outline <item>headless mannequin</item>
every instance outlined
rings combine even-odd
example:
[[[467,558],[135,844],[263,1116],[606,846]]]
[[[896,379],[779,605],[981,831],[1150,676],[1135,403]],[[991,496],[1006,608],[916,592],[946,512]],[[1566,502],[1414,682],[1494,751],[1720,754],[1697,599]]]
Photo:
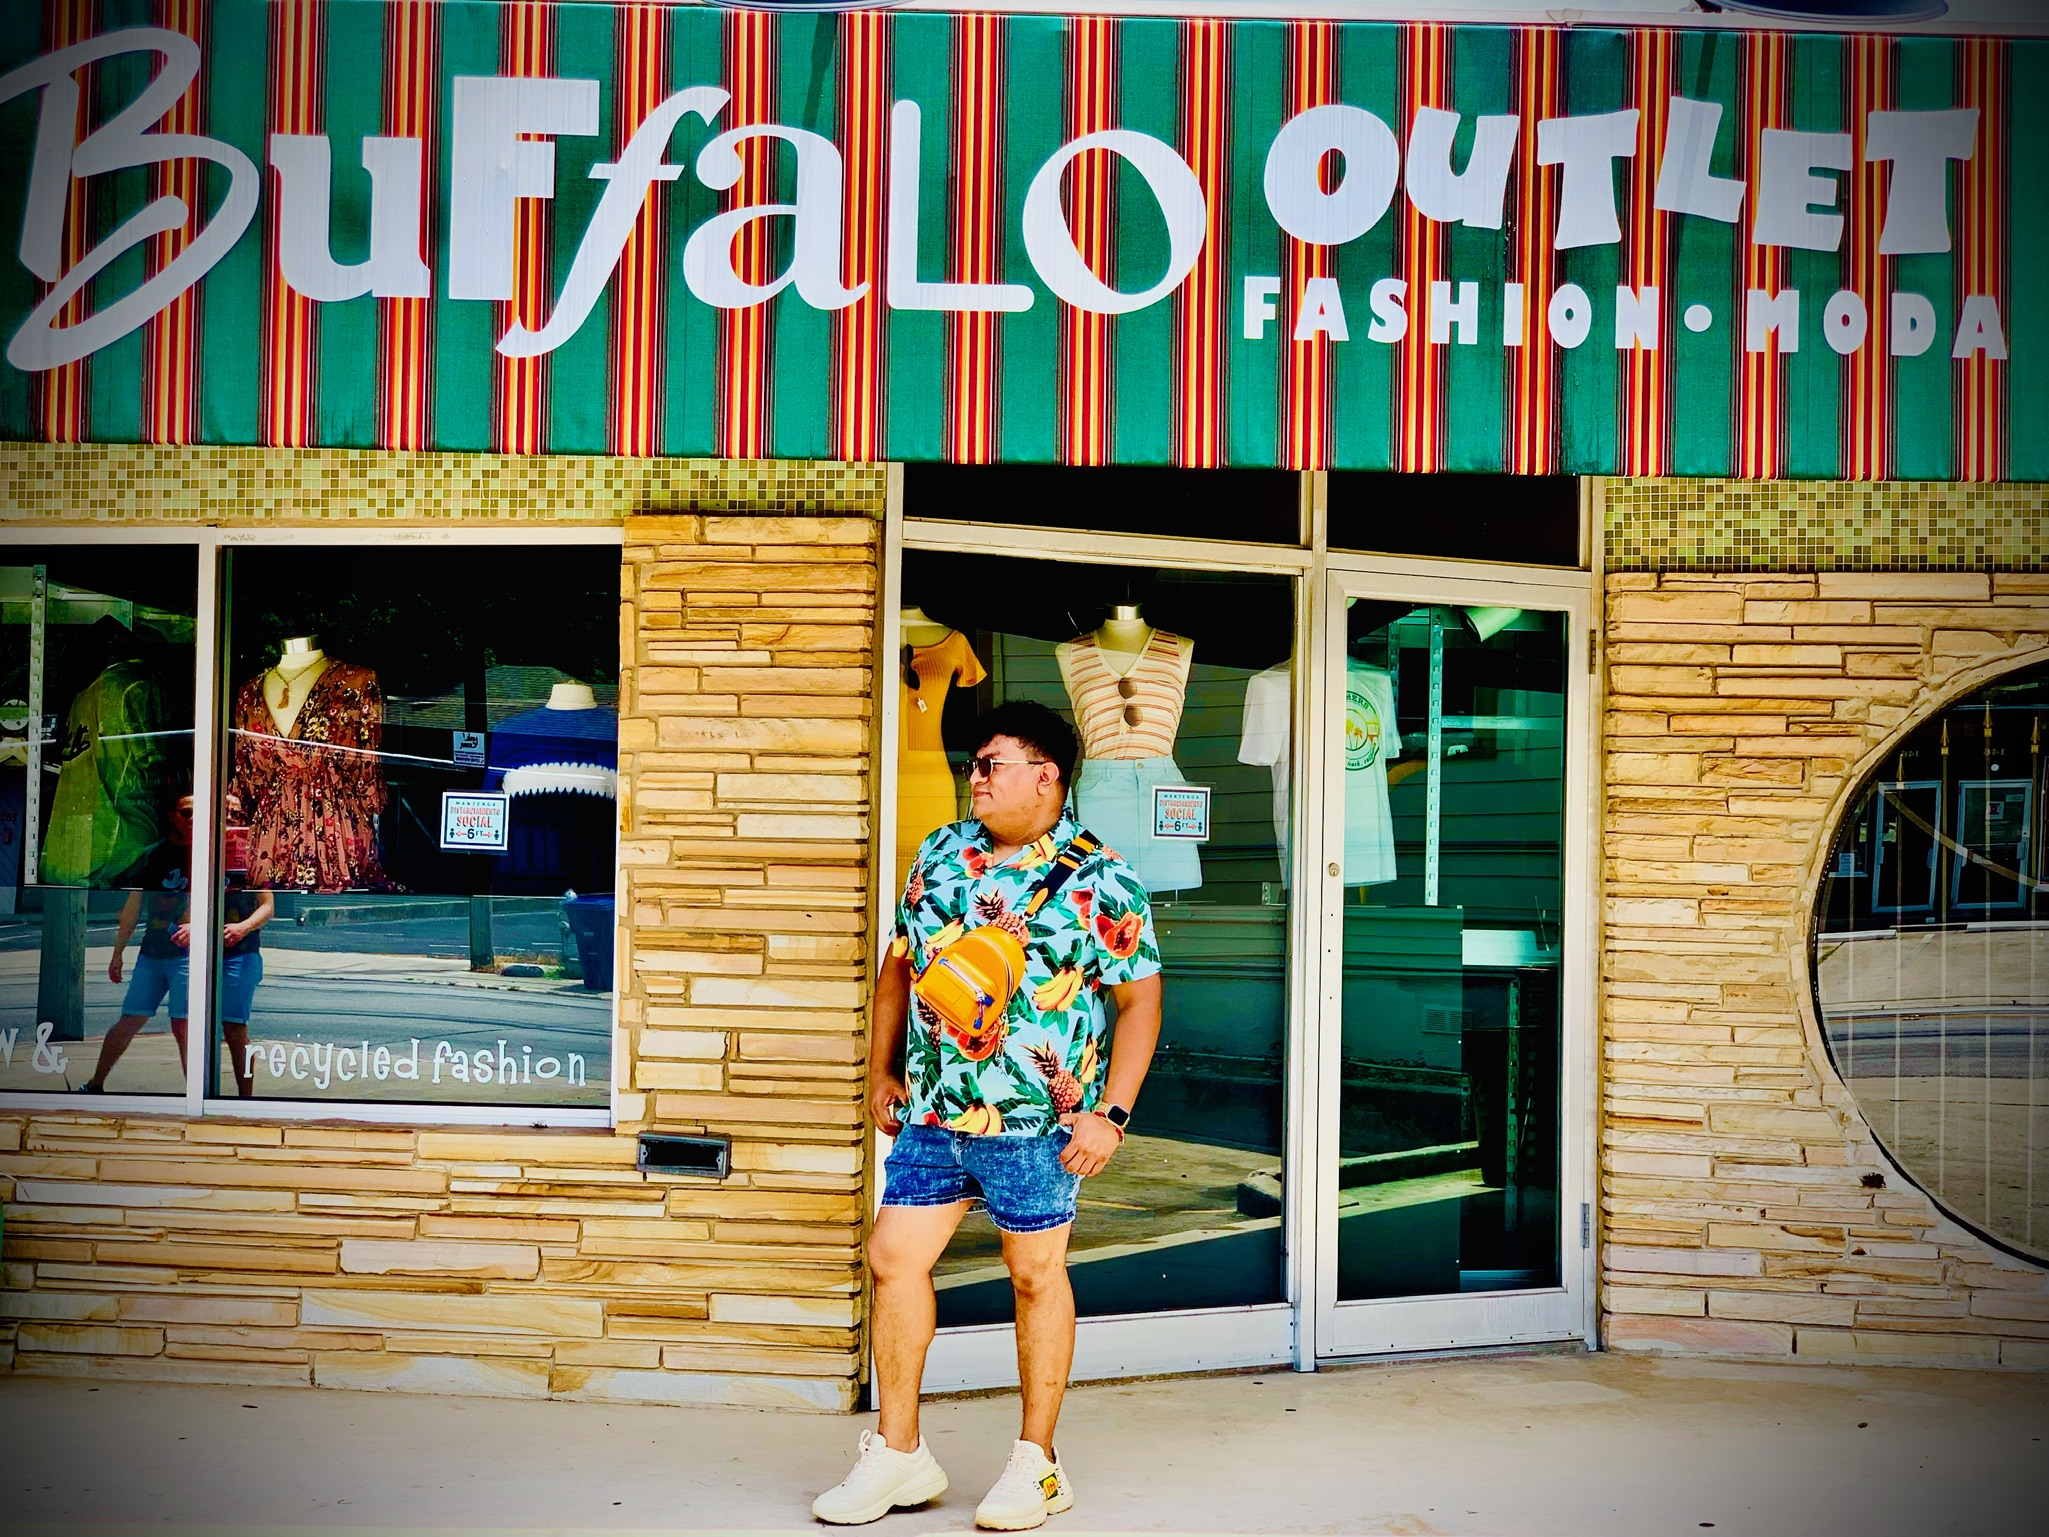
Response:
[[[951,633],[951,628],[930,619],[918,606],[901,608],[899,616],[902,642],[913,647],[924,647],[938,643]]]
[[[332,662],[320,647],[317,637],[290,637],[284,640],[278,661],[262,675],[264,695],[272,720],[281,736],[291,737],[300,712],[314,685]]]
[[[1120,678],[1128,674],[1142,657],[1157,632],[1142,617],[1140,607],[1135,604],[1112,605],[1109,617],[1094,632],[1095,641],[1109,670]],[[1073,660],[1077,642],[1065,642],[1056,647],[1056,660],[1071,699],[1078,690],[1073,674]],[[1175,643],[1176,653],[1174,665],[1184,691],[1192,661],[1193,642],[1185,636],[1165,636]]]
[[[597,705],[594,692],[590,685],[576,682],[558,682],[552,686],[545,708],[557,711],[579,711],[595,709]]]

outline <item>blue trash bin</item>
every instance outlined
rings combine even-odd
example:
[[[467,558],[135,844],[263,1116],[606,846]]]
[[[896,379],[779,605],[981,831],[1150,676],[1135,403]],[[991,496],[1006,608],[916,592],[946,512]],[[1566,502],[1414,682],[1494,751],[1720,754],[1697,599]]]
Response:
[[[586,989],[601,992],[613,990],[614,942],[616,927],[615,896],[606,894],[567,897],[562,904],[565,918],[575,939]]]

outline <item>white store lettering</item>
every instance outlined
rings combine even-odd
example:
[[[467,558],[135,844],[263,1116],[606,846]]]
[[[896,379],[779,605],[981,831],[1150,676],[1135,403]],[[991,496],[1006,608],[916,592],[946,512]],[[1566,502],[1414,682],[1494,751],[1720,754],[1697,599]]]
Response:
[[[0,76],[0,100],[40,93],[17,259],[50,287],[6,345],[8,363],[30,373],[77,361],[133,332],[199,281],[249,232],[263,183],[248,154],[221,139],[155,130],[200,72],[200,45],[173,29],[133,26],[57,50]],[[1861,164],[1886,165],[1882,256],[1950,252],[1949,189],[1953,169],[1975,159],[1983,125],[1977,108],[1869,111],[1860,158],[1853,133],[1763,129],[1751,181],[1711,170],[1726,125],[1721,103],[1668,96],[1652,204],[1665,213],[1735,225],[1751,200],[1751,244],[1834,252],[1844,243],[1843,176]],[[1214,235],[1202,185],[1172,144],[1132,129],[1108,129],[1063,142],[1032,173],[1017,232],[1040,284],[1074,309],[1121,315],[1157,304],[1179,289]],[[1381,225],[1399,191],[1422,218],[1477,229],[1502,229],[1509,177],[1527,124],[1512,112],[1476,117],[1463,167],[1453,167],[1460,113],[1416,108],[1403,146],[1386,120],[1358,104],[1328,102],[1288,118],[1269,143],[1258,197],[1281,230],[1308,245],[1345,246]],[[277,276],[315,303],[430,295],[425,139],[371,135],[336,144],[325,134],[275,133],[267,140],[278,202]],[[451,301],[503,302],[514,297],[514,233],[520,201],[556,196],[556,138],[599,135],[603,84],[595,79],[455,76],[449,94],[448,246],[442,288]],[[695,157],[694,177],[715,192],[738,186],[745,149],[772,139],[794,156],[794,200],[728,208],[702,221],[683,243],[683,279],[697,299],[722,310],[761,304],[787,289],[814,310],[841,310],[869,292],[843,280],[845,165],[831,138],[789,125],[755,122],[713,137]],[[577,335],[610,282],[653,187],[686,173],[668,158],[670,140],[685,115],[713,124],[731,101],[725,89],[697,84],[673,92],[638,125],[617,158],[587,172],[605,185],[543,324],[511,319],[495,348],[508,357],[542,356]],[[1555,252],[1621,242],[1619,168],[1643,146],[1644,114],[1635,109],[1544,118],[1534,123],[1534,161],[1560,172]],[[1098,275],[1072,241],[1061,191],[1066,169],[1084,154],[1114,154],[1152,195],[1168,235],[1166,268],[1140,288],[1118,288]],[[921,106],[903,99],[890,109],[883,300],[890,309],[977,312],[1029,310],[1037,292],[1027,283],[929,281],[919,277]],[[65,235],[77,183],[121,171],[194,158],[225,168],[226,192],[210,220],[171,194],[156,196],[65,267]],[[1918,356],[1936,343],[1936,313],[1922,296],[1844,293],[1827,300],[1822,337],[1845,356],[1872,344],[1871,306],[1890,302],[1884,344],[1891,356]],[[154,54],[154,73],[132,102],[79,139],[82,70],[133,53]],[[1584,293],[1531,317],[1520,285],[1500,285],[1503,347],[1529,345],[1535,322],[1561,347],[1580,346],[1595,316]],[[84,318],[60,327],[57,317],[97,277],[144,240],[188,230],[183,250]],[[1476,345],[1483,287],[1451,276],[1418,295],[1432,344]],[[1741,324],[1745,350],[1798,350],[1800,298],[1787,290],[1747,296]],[[333,176],[367,174],[370,185],[366,259],[337,263],[330,247]],[[2006,334],[1996,295],[1970,294],[1957,309],[1953,356],[2005,357]],[[1350,341],[1344,296],[1332,278],[1294,295],[1292,338]],[[749,225],[789,220],[789,264],[765,282],[734,270],[733,241]],[[1668,296],[1647,288],[1617,294],[1616,347],[1655,349]],[[1279,278],[1243,277],[1241,335],[1278,342]],[[1395,343],[1409,332],[1407,287],[1391,277],[1371,285],[1369,340]],[[1690,330],[1704,313],[1705,305],[1681,303]]]

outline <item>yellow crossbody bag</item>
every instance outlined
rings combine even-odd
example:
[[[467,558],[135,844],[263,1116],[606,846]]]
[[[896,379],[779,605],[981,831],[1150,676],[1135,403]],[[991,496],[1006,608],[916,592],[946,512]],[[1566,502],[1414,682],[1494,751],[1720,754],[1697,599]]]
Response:
[[[1024,977],[1026,961],[1024,943],[1017,934],[991,923],[969,929],[934,955],[913,983],[912,992],[922,1011],[936,1017],[967,1060],[980,1062],[994,1055],[1002,1039],[1008,1007]],[[1100,843],[1084,830],[1064,847],[1030,896],[1020,914],[1025,924],[1052,898]]]

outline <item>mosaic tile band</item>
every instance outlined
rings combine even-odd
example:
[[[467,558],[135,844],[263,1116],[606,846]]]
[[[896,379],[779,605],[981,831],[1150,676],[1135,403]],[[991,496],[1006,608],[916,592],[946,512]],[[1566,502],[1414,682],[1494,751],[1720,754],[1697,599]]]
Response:
[[[2037,486],[1968,486],[1944,483],[1756,482],[1714,479],[1599,481],[1604,516],[1606,569],[1619,572],[2049,571],[2049,493]]]

